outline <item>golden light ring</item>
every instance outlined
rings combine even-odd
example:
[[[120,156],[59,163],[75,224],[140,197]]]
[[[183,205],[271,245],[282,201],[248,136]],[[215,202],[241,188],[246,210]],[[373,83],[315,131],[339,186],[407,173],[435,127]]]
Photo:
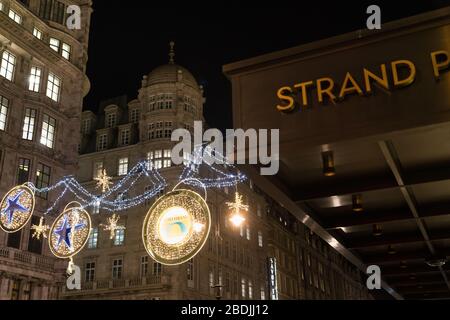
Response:
[[[82,219],[85,219],[86,224],[82,233],[77,235],[76,243],[73,246],[73,250],[63,247],[67,247],[64,243],[62,250],[60,245],[58,249],[55,248],[56,237],[54,232],[57,227],[61,227],[62,220],[66,214],[69,218],[69,223],[73,223],[72,219],[73,219],[72,215],[75,208],[72,207],[63,211],[55,220],[52,225],[49,232],[48,239],[49,243],[49,247],[53,255],[54,255],[58,258],[64,259],[73,257],[77,254],[84,248],[88,241],[92,226],[92,222],[90,216],[87,211],[81,208],[77,209]]]
[[[197,193],[193,191],[185,189],[179,189],[168,193],[157,200],[149,210],[144,220],[142,232],[142,237],[145,249],[154,260],[164,265],[178,265],[186,262],[196,256],[204,246],[209,236],[211,225],[211,216],[209,208],[204,199]],[[198,228],[199,225],[203,227]]]
[[[34,193],[32,189],[26,185],[21,185],[13,188],[4,196],[0,204],[0,212],[4,210],[7,206],[6,201],[11,194],[16,194],[20,191],[17,190],[24,190],[28,199],[26,199],[28,211],[24,214],[19,216],[18,220],[17,217],[14,213],[13,220],[13,224],[16,225],[12,228],[8,228],[5,223],[5,218],[2,214],[0,217],[0,229],[7,233],[14,233],[19,231],[25,227],[30,221],[34,211],[35,205],[35,197]]]

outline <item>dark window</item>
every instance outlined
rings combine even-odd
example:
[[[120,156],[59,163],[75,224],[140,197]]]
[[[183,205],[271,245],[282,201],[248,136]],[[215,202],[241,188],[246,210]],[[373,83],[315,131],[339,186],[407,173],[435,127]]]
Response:
[[[65,15],[66,7],[64,3],[54,0],[41,0],[38,14],[41,18],[59,23],[60,24],[64,24],[65,20]]]
[[[19,185],[29,182],[29,177],[31,165],[31,161],[28,159],[20,158],[19,161],[18,172],[17,177],[17,181]]]
[[[42,236],[39,240],[33,237],[33,231],[31,231],[29,237],[28,247],[28,251],[37,254],[42,254],[42,243],[43,245]],[[31,225],[39,225],[40,219],[39,217],[35,216],[33,216],[31,220]]]
[[[39,162],[38,169],[36,175],[36,187],[39,189],[45,188],[49,186],[50,182],[51,168],[40,163]],[[41,198],[46,199],[48,198],[48,192],[37,192],[36,195]]]
[[[29,5],[29,0],[19,0],[24,6],[28,7]]]
[[[8,247],[18,249],[20,249],[21,240],[22,236],[22,230],[19,231],[14,233],[12,233],[8,234],[7,248]]]
[[[39,16],[44,19],[49,20],[50,20],[53,1],[54,0],[41,0],[39,10]]]

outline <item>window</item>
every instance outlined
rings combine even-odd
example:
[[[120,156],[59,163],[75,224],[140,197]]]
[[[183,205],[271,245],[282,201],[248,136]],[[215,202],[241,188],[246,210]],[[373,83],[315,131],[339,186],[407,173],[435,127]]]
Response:
[[[214,294],[214,288],[213,288],[215,284],[214,283],[214,273],[213,268],[210,267],[209,274],[209,284],[210,294]]]
[[[65,58],[66,60],[70,60],[71,52],[71,46],[68,44],[67,43],[63,43],[62,46],[62,51],[61,53],[64,59]]]
[[[29,182],[29,177],[31,166],[31,161],[30,159],[20,158],[19,161],[17,177],[17,184],[19,185]]]
[[[132,109],[130,112],[130,122],[133,123],[137,123],[139,120],[139,109]]]
[[[129,145],[130,141],[130,130],[128,129],[124,129],[121,131],[120,142],[122,146],[124,146]]]
[[[98,136],[97,149],[97,151],[101,151],[106,149],[108,144],[108,139],[107,134],[102,134]]]
[[[85,266],[85,282],[93,282],[95,279],[95,266],[96,266],[95,262],[87,262]]]
[[[116,124],[117,118],[115,113],[111,113],[107,115],[107,119],[106,126],[108,128],[112,128],[116,126]]]
[[[8,16],[17,23],[20,24],[22,23],[22,18],[19,14],[14,11],[15,10],[10,9],[9,12]]]
[[[82,122],[82,127],[81,129],[82,133],[86,135],[90,133],[91,129],[91,119],[84,119]]]
[[[163,168],[167,168],[172,166],[171,153],[171,149],[165,149],[163,155]]]
[[[25,115],[23,127],[22,139],[26,140],[31,141],[34,139],[34,135],[36,116],[36,110],[34,109],[26,108],[25,113]]]
[[[265,300],[266,298],[265,289],[263,285],[261,285],[260,292],[260,294],[261,300]]]
[[[248,297],[249,299],[253,299],[253,284],[251,280],[249,280],[248,283]]]
[[[94,179],[100,177],[102,175],[104,167],[103,166],[103,162],[101,161],[99,161],[94,163],[94,168],[93,177]]]
[[[2,96],[0,96],[0,131],[4,131],[6,130],[7,122],[8,110],[9,104],[9,100]]]
[[[51,169],[51,168],[39,162],[36,175],[36,187],[40,189],[48,187],[50,185]],[[37,196],[42,198],[46,200],[48,196],[48,192],[45,192],[41,193],[36,193]]]
[[[33,32],[33,36],[41,40],[42,40],[42,35],[43,37],[42,31],[41,31],[35,27],[34,26]]]
[[[141,257],[141,261],[140,272],[141,278],[144,277],[146,277],[148,273],[149,257],[148,255]]]
[[[246,236],[247,240],[251,240],[251,233],[250,228],[247,224],[246,229]]]
[[[46,95],[51,99],[56,102],[60,101],[59,100],[61,88],[61,79],[56,76],[53,73],[49,73],[48,78],[47,87],[47,91]]]
[[[0,2],[0,11],[3,11],[4,6],[2,2]]]
[[[259,247],[261,247],[262,249],[263,245],[263,235],[261,231],[258,231],[258,243]]]
[[[244,298],[246,297],[246,281],[243,277],[241,280],[241,297]]]
[[[114,259],[112,265],[112,278],[116,280],[116,279],[120,279],[122,278],[123,264],[123,260],[121,259]]]
[[[153,261],[153,265],[152,274],[155,276],[160,276],[162,272],[162,265],[160,263],[154,262]]]
[[[41,138],[40,143],[45,146],[52,149],[54,146],[54,142],[56,127],[56,120],[45,114],[44,113],[42,127]]]
[[[22,230],[19,231],[14,233],[9,233],[8,236],[7,243],[7,247],[18,249],[21,249],[21,242],[22,234]]]
[[[122,246],[124,243],[125,234],[125,230],[123,229],[117,229],[115,230],[114,245],[117,246]]]
[[[121,158],[119,159],[118,170],[118,175],[121,176],[127,175],[128,171],[128,159],[126,156],[125,158]]]
[[[41,18],[59,23],[59,24],[63,24],[65,19],[65,16],[66,8],[65,4],[59,1],[53,0],[41,0],[40,3],[38,14]]]
[[[2,55],[2,60],[0,68],[0,75],[10,81],[14,81],[13,80],[16,64],[16,58],[13,54],[8,51],[4,51]]]
[[[93,206],[92,213],[93,214],[99,214],[100,210],[100,201],[96,201]]]
[[[49,42],[50,48],[57,52],[59,52],[60,42],[61,41],[55,38],[50,38]]]
[[[31,70],[29,80],[29,90],[33,92],[39,92],[40,90],[41,77],[42,73],[42,69],[38,67],[32,67]]]
[[[88,242],[88,249],[96,249],[98,244],[98,235],[99,233],[98,228],[92,228],[92,229],[89,235]]]
[[[30,232],[29,235],[28,245],[28,249],[27,250],[32,253],[38,254],[42,254],[43,240],[41,236],[40,240],[33,236],[33,232]],[[40,221],[40,217],[36,216],[32,216],[30,225],[39,225]]]
[[[31,284],[32,283],[26,282],[23,286],[23,287],[22,293],[21,300],[25,301],[30,300],[32,287]]]

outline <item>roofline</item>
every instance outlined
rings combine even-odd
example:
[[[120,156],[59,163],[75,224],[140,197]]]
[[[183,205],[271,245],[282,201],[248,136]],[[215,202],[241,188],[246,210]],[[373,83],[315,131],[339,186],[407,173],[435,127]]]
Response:
[[[381,30],[374,30],[362,29],[329,38],[266,54],[224,65],[222,69],[224,73],[229,79],[234,75],[280,63],[302,58],[308,58],[313,56],[329,54],[333,52],[349,49],[353,47],[358,47],[373,42],[377,42],[391,36],[397,36],[403,34],[408,34],[420,30],[426,29],[437,26],[449,24],[450,20],[450,6],[444,8],[389,22],[383,25]]]

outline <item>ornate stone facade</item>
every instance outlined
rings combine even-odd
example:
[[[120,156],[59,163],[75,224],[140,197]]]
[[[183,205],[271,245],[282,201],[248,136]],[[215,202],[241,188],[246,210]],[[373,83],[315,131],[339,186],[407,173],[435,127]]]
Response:
[[[89,82],[85,74],[91,10],[91,0],[68,1],[64,0],[0,0],[0,97],[1,101],[0,132],[0,194],[4,195],[13,186],[30,181],[41,187],[51,184],[65,176],[74,174],[77,169],[80,119],[83,98],[89,90]],[[58,299],[61,284],[64,280],[64,265],[52,257],[47,245],[31,237],[30,228],[32,223],[37,224],[44,210],[49,207],[57,194],[41,194],[36,196],[37,202],[33,219],[22,231],[8,235],[0,230],[0,299]],[[66,8],[68,4],[78,4],[81,9],[81,30],[70,30],[65,26]],[[51,223],[50,217],[45,223]]]

